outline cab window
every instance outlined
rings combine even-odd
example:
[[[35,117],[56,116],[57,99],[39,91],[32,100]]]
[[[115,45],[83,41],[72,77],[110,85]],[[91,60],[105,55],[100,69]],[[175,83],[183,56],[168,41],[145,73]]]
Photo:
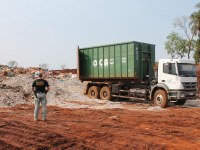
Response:
[[[164,63],[163,66],[163,72],[167,74],[177,75],[176,74],[176,72],[175,63]]]

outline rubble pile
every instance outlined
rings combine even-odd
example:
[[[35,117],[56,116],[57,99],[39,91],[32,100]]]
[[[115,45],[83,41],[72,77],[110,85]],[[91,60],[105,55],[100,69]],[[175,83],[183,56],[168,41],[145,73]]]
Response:
[[[46,78],[51,86],[51,90],[48,94],[48,102],[51,104],[56,104],[57,100],[59,102],[67,98],[69,100],[73,98],[86,99],[85,96],[81,95],[77,95],[79,89],[80,91],[81,87],[81,83],[78,80],[74,79],[76,81],[68,81],[71,83],[67,83],[66,84],[67,80],[74,78],[75,76],[68,72],[67,73],[59,71],[52,71],[44,72],[46,71],[40,68],[11,68],[7,66],[0,65],[0,107],[13,106],[17,105],[18,104],[30,104],[34,102],[34,95],[31,89],[32,83],[35,79],[35,73],[39,71],[44,73]],[[75,92],[74,94],[70,92],[71,90],[70,85],[74,85],[79,87],[78,88],[78,90],[73,91]],[[75,87],[71,89],[77,89],[76,87]]]
[[[32,83],[34,80],[34,78],[28,74],[19,74],[17,76],[5,79],[4,80],[0,82],[0,107],[11,106],[13,106],[17,104],[24,104],[33,103],[35,98],[33,93],[31,89]],[[67,100],[68,101],[77,99],[80,100],[84,100],[88,99],[87,97],[81,94],[82,86],[80,82],[75,78],[69,78],[65,76],[63,78],[63,75],[61,80],[61,77],[57,78],[47,78],[48,81],[50,85],[51,89],[48,94],[47,98],[50,105],[59,105],[63,103]]]
[[[31,91],[32,86],[32,82],[36,79],[34,74],[38,71],[43,71],[45,75],[45,79],[49,82],[50,86],[50,90],[47,95],[47,100],[48,105],[52,105],[61,107],[66,108],[81,108],[104,109],[119,108],[134,109],[138,109],[138,105],[129,106],[123,105],[126,104],[119,101],[117,102],[108,101],[104,100],[104,101],[96,99],[89,99],[87,96],[83,95],[83,84],[77,79],[75,74],[68,72],[58,71],[50,71],[46,72],[38,68],[30,68],[26,69],[22,68],[10,68],[6,66],[0,66],[0,107],[10,107],[14,106],[18,104],[33,104],[35,99],[34,93]],[[184,105],[191,106],[200,106],[200,102],[193,101],[189,101]],[[149,105],[143,104],[144,109],[148,109]],[[149,108],[155,110],[157,108]]]
[[[15,77],[4,79],[4,80],[0,82],[0,107],[11,106],[13,106],[17,104],[24,104],[31,103],[32,95],[31,87],[30,87],[32,80],[29,75],[25,74],[21,74]]]
[[[48,105],[52,105],[67,108],[92,108],[96,109],[113,108],[122,108],[122,105],[116,102],[97,100],[99,99],[90,99],[82,93],[83,89],[83,84],[77,79],[75,75],[69,72],[53,71],[48,71],[48,73],[45,73],[46,77],[45,79],[49,82],[50,86],[50,90],[47,95]],[[32,83],[35,79],[34,75],[38,68],[30,68],[26,69],[18,68],[14,68],[12,71],[16,73],[11,75],[1,74],[0,89],[0,107],[7,107],[14,106],[18,104],[33,104],[35,99],[34,93],[31,91]],[[8,73],[12,70],[7,70]]]

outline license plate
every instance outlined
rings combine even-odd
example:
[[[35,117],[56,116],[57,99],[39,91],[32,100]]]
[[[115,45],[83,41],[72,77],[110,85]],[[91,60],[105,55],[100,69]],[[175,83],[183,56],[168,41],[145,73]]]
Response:
[[[193,93],[189,93],[189,95],[195,95]]]

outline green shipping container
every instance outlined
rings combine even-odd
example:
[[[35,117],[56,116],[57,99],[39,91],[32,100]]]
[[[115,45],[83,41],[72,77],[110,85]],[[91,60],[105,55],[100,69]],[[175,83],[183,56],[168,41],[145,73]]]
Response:
[[[86,48],[78,48],[78,66],[77,70],[79,79],[83,81],[92,81],[97,80],[95,81],[124,80],[128,80],[143,81],[147,77],[152,78],[153,72],[153,66],[155,62],[155,45],[139,42],[132,41],[132,42],[119,43],[99,46],[90,47]]]

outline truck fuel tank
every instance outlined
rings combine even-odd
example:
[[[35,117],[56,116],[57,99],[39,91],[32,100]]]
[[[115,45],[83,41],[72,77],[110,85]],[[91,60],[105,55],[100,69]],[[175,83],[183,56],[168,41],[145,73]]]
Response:
[[[130,96],[133,97],[145,98],[148,94],[149,93],[147,89],[145,89],[136,88],[128,90],[130,91]]]

